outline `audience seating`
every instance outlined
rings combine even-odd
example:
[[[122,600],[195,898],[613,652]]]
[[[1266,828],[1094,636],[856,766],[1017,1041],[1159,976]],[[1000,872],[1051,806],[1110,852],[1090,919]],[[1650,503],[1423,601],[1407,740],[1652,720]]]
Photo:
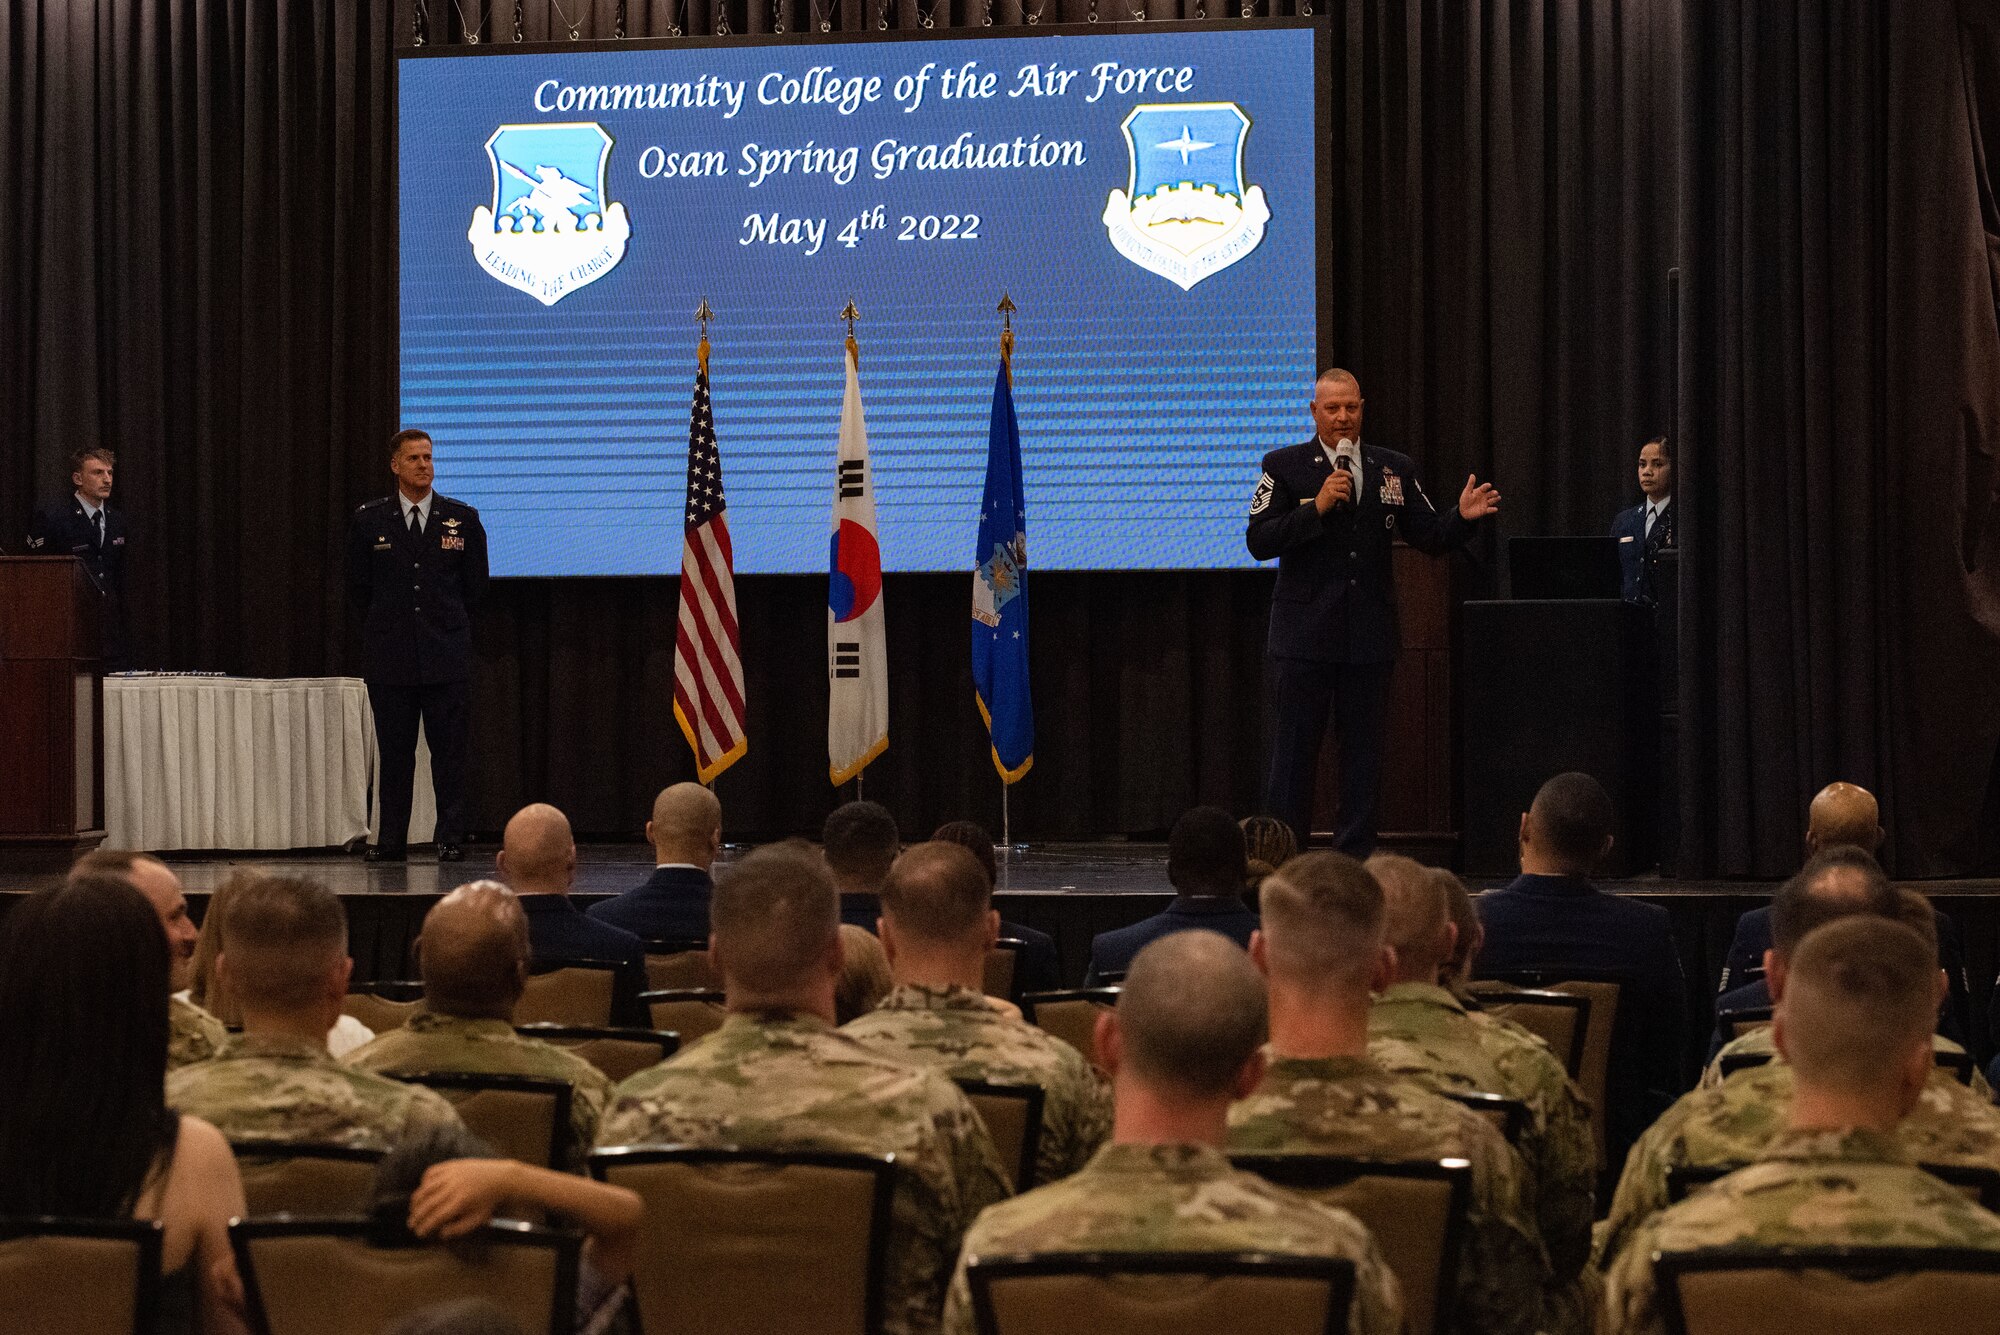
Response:
[[[1989,1211],[2000,1211],[2000,1169],[1969,1165],[1925,1163],[1918,1165],[1924,1171],[1955,1187]],[[1741,1163],[1720,1165],[1679,1165],[1669,1169],[1667,1181],[1669,1203],[1677,1203],[1696,1191],[1748,1165]]]
[[[647,986],[655,990],[720,987],[721,981],[710,964],[707,953],[708,943],[704,938],[656,939],[645,941]]]
[[[568,1335],[574,1328],[581,1237],[513,1221],[495,1221],[452,1245],[425,1245],[387,1236],[380,1226],[366,1219],[271,1219],[234,1222],[229,1228],[253,1329],[258,1335],[378,1335],[385,1326],[411,1311],[450,1300],[484,1296],[512,1316],[526,1335]]]
[[[1886,1331],[1930,1332],[1975,1329],[2000,1307],[2000,1252],[1955,1248],[1887,1247],[1782,1247],[1729,1246],[1659,1254],[1654,1264],[1668,1330],[1691,1335],[1768,1335],[1775,1322],[1819,1335],[1878,1335]]]
[[[1025,942],[1017,938],[1001,937],[996,940],[995,947],[986,957],[984,969],[983,990],[986,995],[1013,1002],[1018,998],[1018,955],[1025,947]]]
[[[1503,987],[1488,991],[1474,983],[1486,1013],[1518,1024],[1543,1040],[1565,1067],[1572,1079],[1580,1078],[1589,1030],[1590,1002],[1587,997],[1559,991]]]
[[[612,1023],[618,965],[616,961],[537,959],[514,1013],[516,1024],[547,1023],[578,1026],[608,1026]]]
[[[1972,1057],[1967,1052],[1939,1050],[1934,1053],[1936,1065],[1949,1069],[1960,1084],[1971,1085],[1975,1067]],[[1764,1065],[1772,1059],[1772,1054],[1760,1052],[1727,1053],[1718,1058],[1720,1074],[1725,1079],[1740,1071]]]
[[[641,993],[639,1000],[646,1007],[655,1031],[677,1033],[681,1047],[686,1047],[720,1028],[727,1017],[724,992],[712,989],[669,989]]]
[[[680,1040],[676,1032],[624,1027],[568,1026],[543,1023],[515,1026],[518,1034],[566,1048],[590,1063],[615,1084],[672,1056],[678,1049]]]
[[[1444,1096],[1467,1107],[1485,1118],[1499,1131],[1509,1144],[1518,1150],[1531,1121],[1528,1107],[1525,1102],[1492,1093],[1469,1092],[1446,1092]]]
[[[472,1074],[453,1072],[396,1073],[393,1078],[433,1088],[450,1100],[468,1129],[505,1157],[536,1166],[562,1170],[570,1167],[572,1154],[570,1112],[573,1088],[566,1080],[508,1074]]]
[[[383,1154],[378,1150],[345,1146],[242,1140],[230,1142],[241,1173],[249,1217],[283,1214],[304,1215],[343,1215],[364,1213],[372,1194],[375,1170]]]
[[[976,1326],[985,1335],[1196,1335],[1227,1331],[1254,1331],[1261,1335],[1346,1335],[1355,1286],[1354,1263],[1344,1258],[1291,1256],[1262,1253],[1172,1253],[1102,1252],[971,1258],[966,1269]]]
[[[1019,1003],[1025,1020],[1068,1042],[1088,1059],[1094,1061],[1094,1036],[1097,1017],[1115,1007],[1119,991],[1117,987],[1097,987],[1033,993],[1022,996]]]
[[[1608,1165],[1606,1134],[1608,1075],[1621,989],[1616,981],[1573,978],[1560,972],[1527,971],[1489,974],[1489,979],[1523,989],[1555,991],[1585,998],[1590,1002],[1581,1059],[1574,1077],[1590,1104],[1593,1130],[1600,1170]]]
[[[704,1149],[681,1146],[602,1149],[588,1158],[593,1177],[638,1191],[647,1205],[633,1288],[645,1335],[763,1335],[776,1331],[812,1331],[816,1335],[874,1335],[879,1330],[895,1171],[894,1157],[809,1150]]]
[[[1241,1154],[1231,1156],[1237,1167],[1355,1215],[1369,1229],[1402,1290],[1407,1328],[1413,1335],[1442,1335],[1451,1329],[1459,1265],[1465,1238],[1471,1179],[1470,1161],[1454,1158],[1434,1161],[1382,1162],[1319,1155]]]
[[[403,1027],[410,1017],[422,1008],[423,987],[421,981],[380,981],[368,983],[352,983],[341,1009],[378,1035]]]
[[[1773,1017],[1773,1007],[1762,1007],[1733,1009],[1720,1012],[1717,1017],[1717,1025],[1725,1041],[1731,1041],[1747,1033],[1771,1027]]]
[[[1036,1172],[1046,1090],[1035,1084],[1001,1084],[969,1079],[956,1080],[982,1119],[1007,1170],[1011,1187],[1016,1194],[1036,1185]]]
[[[160,1296],[162,1230],[158,1222],[0,1217],[0,1325],[15,1335],[123,1335],[154,1335]]]

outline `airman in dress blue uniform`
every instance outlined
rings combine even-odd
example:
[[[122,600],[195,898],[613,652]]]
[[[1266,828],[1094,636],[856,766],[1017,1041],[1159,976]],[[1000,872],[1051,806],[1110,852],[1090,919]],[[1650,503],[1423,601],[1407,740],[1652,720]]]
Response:
[[[1618,513],[1609,532],[1618,540],[1623,600],[1650,606],[1655,600],[1652,582],[1662,552],[1676,547],[1676,510],[1673,504],[1675,467],[1671,442],[1664,436],[1652,438],[1640,448],[1638,478],[1644,498],[1641,503]]]
[[[364,666],[381,762],[379,843],[369,853],[370,860],[400,860],[405,856],[419,724],[429,745],[437,813],[435,838],[441,861],[459,860],[466,830],[465,793],[473,654],[470,615],[488,580],[487,538],[476,509],[433,491],[432,441],[424,432],[406,429],[392,440],[391,470],[398,480],[398,492],[359,506],[350,525],[346,553],[346,576],[351,599],[363,613]]]
[[[115,454],[104,447],[86,447],[72,454],[72,496],[43,506],[35,512],[24,546],[28,555],[72,555],[82,560],[102,598],[100,658],[105,672],[119,671],[128,665],[129,648],[124,605],[124,567],[129,535],[127,518],[122,511],[112,512],[107,504],[114,480]]]
[[[1427,553],[1442,554],[1466,544],[1477,520],[1499,509],[1499,492],[1469,476],[1454,511],[1440,515],[1423,492],[1407,455],[1360,443],[1363,400],[1354,376],[1337,368],[1319,376],[1311,408],[1316,430],[1314,439],[1267,453],[1248,515],[1246,542],[1253,558],[1280,561],[1267,638],[1274,706],[1274,741],[1266,791],[1266,808],[1292,826],[1303,849],[1309,836],[1317,755],[1331,712],[1341,763],[1338,849],[1365,858],[1376,843],[1386,699],[1390,673],[1399,645],[1391,557],[1394,536]]]

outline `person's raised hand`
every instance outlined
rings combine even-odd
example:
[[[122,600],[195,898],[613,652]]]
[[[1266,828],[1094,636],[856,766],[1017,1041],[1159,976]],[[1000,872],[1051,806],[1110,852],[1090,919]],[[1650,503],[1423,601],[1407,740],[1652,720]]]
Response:
[[[1337,504],[1352,501],[1355,490],[1355,482],[1352,473],[1336,468],[1326,477],[1314,499],[1314,506],[1320,514],[1325,514]]]
[[[1500,509],[1501,495],[1491,483],[1480,484],[1474,475],[1469,474],[1458,502],[1458,509],[1461,516],[1467,520],[1476,520],[1496,512]]]

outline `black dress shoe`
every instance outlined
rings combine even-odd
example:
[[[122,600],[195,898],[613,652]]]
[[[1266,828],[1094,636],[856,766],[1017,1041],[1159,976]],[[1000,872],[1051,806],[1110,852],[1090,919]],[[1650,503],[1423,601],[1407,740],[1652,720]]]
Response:
[[[364,854],[364,862],[371,864],[386,863],[404,863],[407,859],[406,849],[402,847],[387,847],[378,845],[367,848]]]
[[[464,860],[464,852],[460,845],[453,843],[439,843],[437,850],[437,858],[440,863],[451,862],[460,862]]]

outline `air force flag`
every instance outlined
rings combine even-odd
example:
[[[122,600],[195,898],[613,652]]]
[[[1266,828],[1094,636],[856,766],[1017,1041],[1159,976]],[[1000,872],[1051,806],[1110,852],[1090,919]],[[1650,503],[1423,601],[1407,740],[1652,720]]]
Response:
[[[881,566],[867,438],[858,381],[858,350],[851,337],[847,344],[846,378],[839,437],[831,536],[828,612],[830,778],[835,787],[857,777],[888,745],[888,708],[885,629]]]
[[[1271,214],[1261,187],[1246,182],[1243,163],[1250,118],[1233,102],[1137,105],[1122,124],[1130,159],[1127,190],[1112,190],[1102,217],[1113,246],[1130,261],[1186,290],[1250,254],[1260,243]]]
[[[533,296],[547,306],[610,272],[623,257],[631,229],[623,203],[607,201],[606,167],[613,140],[597,123],[548,123],[500,126],[485,143],[494,185],[490,202],[475,207],[467,235],[478,263],[492,278]]]
[[[996,379],[990,423],[986,480],[974,557],[972,592],[971,657],[977,703],[989,729],[994,763],[1004,783],[1011,784],[1025,775],[1033,764],[1033,714],[1029,680],[1028,600],[1026,586],[1025,508],[1018,425],[1012,401],[1009,361],[1003,356]]]

